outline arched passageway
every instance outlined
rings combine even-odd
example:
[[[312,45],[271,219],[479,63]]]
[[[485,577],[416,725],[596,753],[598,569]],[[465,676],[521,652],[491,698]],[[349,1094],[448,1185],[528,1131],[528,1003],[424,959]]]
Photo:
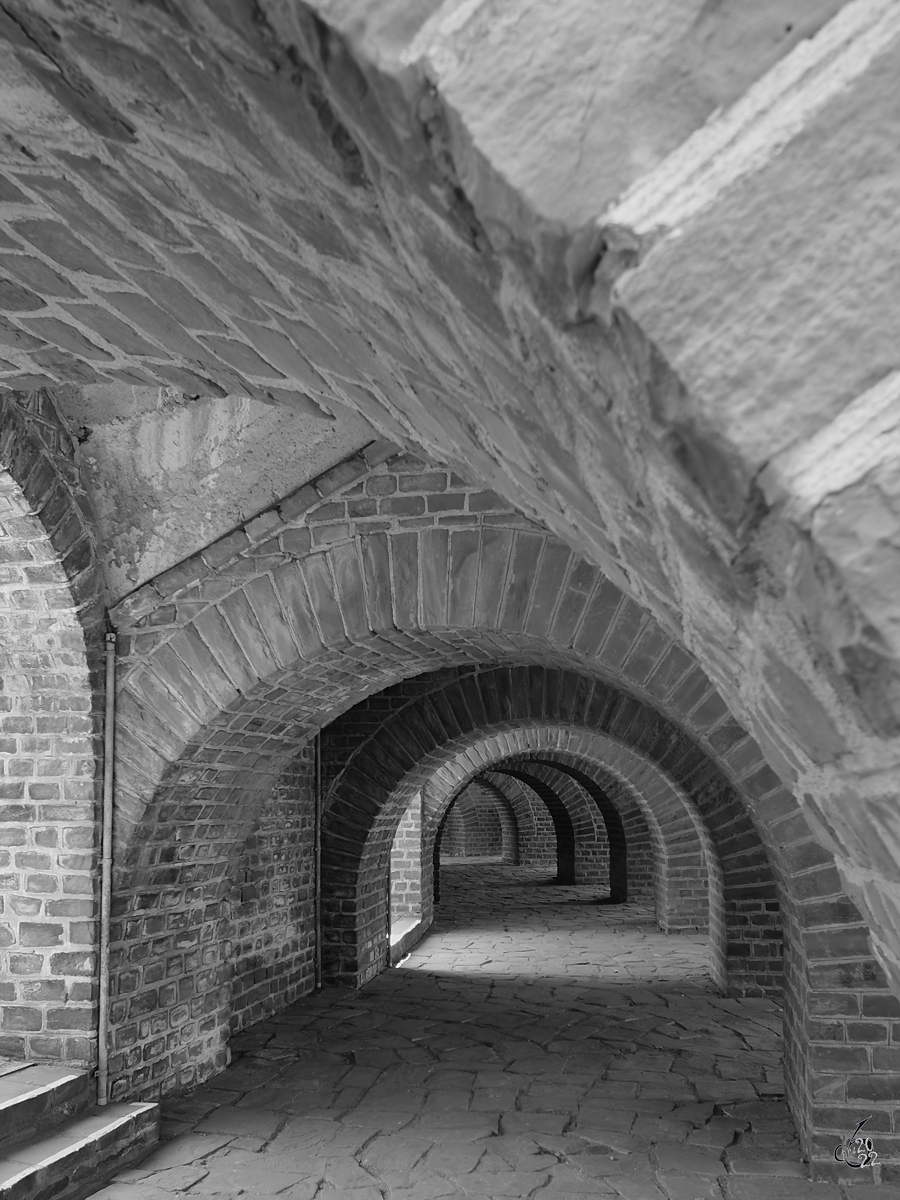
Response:
[[[519,855],[519,820],[511,803],[502,792],[492,787],[485,778],[475,780],[460,793],[444,814],[435,841],[435,852],[440,858],[497,857],[506,862],[517,863]]]
[[[552,787],[526,772],[510,768],[501,763],[494,766],[493,774],[507,777],[523,784],[534,793],[544,806],[549,814],[553,826],[555,847],[555,881],[561,884],[567,884],[576,882],[576,834],[571,815],[566,806]]]
[[[422,923],[430,922],[432,843],[442,809],[465,783],[505,758],[517,772],[538,751],[544,771],[565,763],[583,773],[567,801],[590,810],[612,853],[605,803],[618,810],[627,839],[639,810],[657,910],[672,929],[707,926],[715,980],[736,995],[775,995],[782,982],[782,932],[785,938],[786,1020],[794,1056],[788,1063],[788,1085],[805,1131],[813,1121],[807,1071],[828,1056],[815,1050],[804,1015],[816,994],[834,988],[826,961],[839,943],[847,969],[863,980],[870,961],[866,934],[853,907],[842,900],[824,912],[819,897],[840,894],[833,868],[812,839],[798,808],[691,658],[636,604],[552,537],[498,505],[489,524],[469,525],[473,492],[459,489],[459,521],[444,507],[412,529],[396,514],[374,531],[346,505],[329,541],[310,543],[319,495],[267,527],[210,549],[124,605],[115,615],[129,647],[121,671],[120,751],[117,802],[119,912],[145,955],[117,976],[114,1036],[131,1047],[113,1059],[118,1095],[147,1095],[191,1085],[225,1065],[229,1033],[315,986],[315,932],[291,917],[270,940],[264,933],[274,894],[250,898],[253,935],[239,961],[221,951],[244,908],[233,884],[248,863],[248,837],[276,854],[279,801],[274,787],[292,764],[306,764],[291,784],[299,815],[310,782],[312,738],[322,729],[321,958],[325,978],[358,985],[387,963],[388,863],[399,819],[417,789],[424,789]],[[405,462],[360,473],[399,494],[410,494],[406,475],[422,468]],[[172,1037],[142,1036],[141,1012],[147,1009]],[[864,983],[877,991],[886,985],[876,971]],[[527,727],[539,742],[516,740]],[[486,759],[474,752],[496,740]],[[312,829],[297,834],[309,849]],[[165,913],[166,938],[155,932]]]

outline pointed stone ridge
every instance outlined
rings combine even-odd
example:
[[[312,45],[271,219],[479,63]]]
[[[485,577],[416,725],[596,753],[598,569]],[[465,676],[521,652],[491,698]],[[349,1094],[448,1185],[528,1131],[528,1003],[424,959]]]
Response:
[[[858,397],[833,420],[808,441],[784,453],[762,472],[759,482],[772,502],[789,496],[788,512],[798,520],[809,516],[821,501],[861,481],[866,475],[896,459],[900,435],[900,371],[894,371]]]
[[[900,36],[900,8],[891,0],[853,0],[813,37],[800,43],[727,110],[716,114],[597,219],[600,227],[624,227],[640,235],[673,231],[713,204],[721,192],[746,175],[761,169],[791,140],[803,131],[809,119],[865,72],[876,57],[890,48]]]

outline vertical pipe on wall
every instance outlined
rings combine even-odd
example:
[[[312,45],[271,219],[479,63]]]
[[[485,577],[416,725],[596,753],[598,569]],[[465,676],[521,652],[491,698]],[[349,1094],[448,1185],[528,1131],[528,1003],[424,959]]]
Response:
[[[100,928],[98,1026],[98,1105],[108,1104],[109,955],[113,852],[112,848],[115,714],[115,672],[116,634],[111,632],[105,635],[105,702],[101,849]]]
[[[314,745],[314,793],[315,822],[314,831],[314,846],[315,964],[315,990],[322,988],[322,898],[321,873],[322,786],[321,737],[320,730],[316,735]]]

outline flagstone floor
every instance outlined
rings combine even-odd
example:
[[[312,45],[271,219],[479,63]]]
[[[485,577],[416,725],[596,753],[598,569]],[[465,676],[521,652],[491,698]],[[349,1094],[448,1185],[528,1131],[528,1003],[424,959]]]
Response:
[[[810,1183],[800,1157],[794,1127],[782,1098],[780,1012],[769,1000],[724,1000],[712,990],[706,969],[705,939],[697,935],[666,936],[655,930],[650,909],[639,905],[597,906],[595,888],[548,886],[541,870],[459,861],[442,869],[443,899],[436,924],[411,955],[358,992],[327,989],[235,1038],[233,1066],[206,1086],[165,1105],[164,1142],[150,1157],[97,1194],[105,1200],[173,1200],[173,1196],[257,1200],[436,1200],[453,1197],[573,1200],[603,1196],[642,1200],[897,1200],[898,1188]]]

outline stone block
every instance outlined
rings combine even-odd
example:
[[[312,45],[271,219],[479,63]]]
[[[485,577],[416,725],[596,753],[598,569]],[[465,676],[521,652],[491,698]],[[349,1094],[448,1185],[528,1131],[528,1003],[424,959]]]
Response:
[[[21,321],[34,333],[75,356],[97,362],[109,362],[113,357],[85,337],[72,325],[52,317],[45,318],[26,318]]]
[[[0,1028],[5,1033],[39,1031],[43,1026],[43,1009],[13,1005],[5,1005],[0,1010]]]
[[[418,496],[387,496],[380,499],[378,503],[378,513],[394,516],[417,516],[424,513],[426,505],[425,498]]]
[[[77,952],[67,952],[50,955],[50,968],[53,975],[87,976],[94,976],[96,968],[96,958],[93,953]]]
[[[846,1095],[848,1101],[897,1102],[900,1098],[900,1075],[850,1075],[847,1081]]]
[[[121,281],[121,277],[111,266],[75,237],[65,225],[49,220],[23,220],[12,222],[11,226],[20,236],[34,245],[44,254],[69,271],[83,272],[110,280]]]
[[[203,353],[200,347],[171,316],[146,297],[137,293],[121,291],[107,293],[108,302],[117,310],[141,333],[152,338],[174,354],[181,355],[192,361],[202,361]]]
[[[297,647],[288,624],[283,616],[280,604],[272,583],[267,575],[253,581],[245,588],[245,594],[260,627],[264,632],[268,644],[280,666],[285,667],[297,661]]]
[[[120,320],[107,310],[96,305],[86,304],[72,305],[61,305],[74,319],[87,326],[109,343],[126,355],[142,356],[154,358],[167,357],[159,348],[149,343],[136,332],[133,327]]]
[[[22,255],[2,254],[0,258],[0,270],[11,275],[40,295],[66,299],[82,298],[80,292],[70,281],[65,279],[39,259]]]
[[[199,335],[199,340],[218,358],[227,364],[240,374],[245,376],[278,379],[284,379],[284,374],[264,359],[250,346],[242,342],[213,335]]]

